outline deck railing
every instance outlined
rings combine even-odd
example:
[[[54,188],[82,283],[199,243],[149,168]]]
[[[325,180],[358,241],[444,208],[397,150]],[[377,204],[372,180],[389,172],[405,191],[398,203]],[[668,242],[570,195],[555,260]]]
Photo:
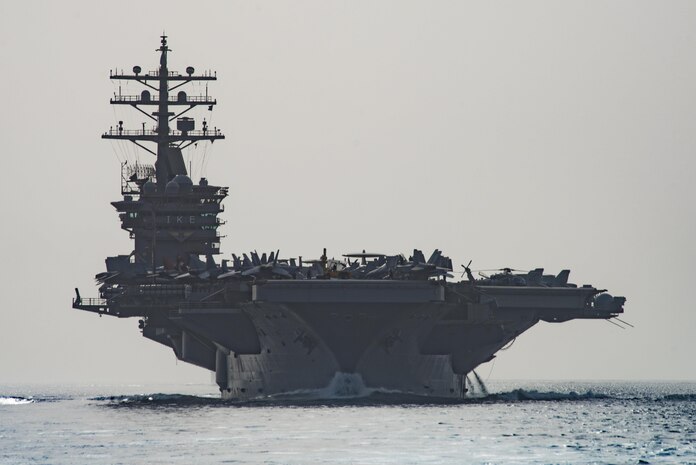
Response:
[[[155,136],[159,133],[155,130],[146,129],[128,130],[122,129],[122,130],[112,128],[103,134],[106,136]],[[209,129],[207,130],[195,130],[184,132],[176,130],[169,131],[169,136],[184,136],[205,137],[222,136],[220,129]]]
[[[118,95],[111,99],[111,103],[151,103],[156,104],[159,100],[159,94],[155,94],[145,99],[140,95]],[[168,97],[168,103],[200,103],[211,104],[215,103],[215,99],[210,96],[191,96],[187,95],[185,99],[180,99],[177,94]]]

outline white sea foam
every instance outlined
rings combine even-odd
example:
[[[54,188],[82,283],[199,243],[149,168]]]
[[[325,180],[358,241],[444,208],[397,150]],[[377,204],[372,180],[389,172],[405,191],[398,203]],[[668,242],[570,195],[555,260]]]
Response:
[[[278,400],[332,400],[349,399],[367,397],[376,392],[386,392],[385,390],[374,388],[369,388],[365,386],[363,378],[360,374],[354,373],[336,372],[334,376],[326,387],[318,389],[305,389],[290,391],[265,397]]]
[[[318,391],[320,398],[334,399],[332,398],[356,398],[370,396],[374,391],[374,389],[367,388],[364,383],[362,376],[356,373],[349,373],[337,372],[327,387]]]
[[[14,397],[0,397],[0,405],[20,405],[29,404],[34,402],[34,400],[30,398]]]

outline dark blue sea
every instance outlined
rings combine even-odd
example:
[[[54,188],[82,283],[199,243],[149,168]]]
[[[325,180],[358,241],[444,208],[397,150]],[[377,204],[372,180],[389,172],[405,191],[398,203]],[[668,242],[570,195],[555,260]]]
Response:
[[[214,385],[165,386],[78,386],[0,385],[0,464],[411,464],[696,464],[696,383],[612,382],[488,382],[487,394],[481,389],[460,401],[435,401],[376,391],[362,397],[316,396],[301,395],[247,402],[226,402],[219,400]]]

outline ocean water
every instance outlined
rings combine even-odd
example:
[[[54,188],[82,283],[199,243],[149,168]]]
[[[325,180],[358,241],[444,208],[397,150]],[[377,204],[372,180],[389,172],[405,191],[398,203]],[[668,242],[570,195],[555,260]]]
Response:
[[[461,401],[432,401],[379,391],[306,393],[249,402],[222,402],[213,386],[18,386],[0,385],[0,464],[387,464],[610,464],[696,464],[696,383],[606,382],[523,382],[489,382],[487,395],[480,388]]]

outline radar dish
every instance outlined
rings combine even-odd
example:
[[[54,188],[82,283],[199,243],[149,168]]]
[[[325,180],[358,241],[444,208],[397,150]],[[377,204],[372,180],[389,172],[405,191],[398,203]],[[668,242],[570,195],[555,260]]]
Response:
[[[178,184],[180,193],[187,193],[192,191],[193,182],[187,175],[181,174],[177,174],[171,182]]]
[[[156,193],[156,185],[152,180],[148,180],[148,181],[144,183],[141,189],[142,194],[150,195]]]
[[[168,182],[165,187],[165,194],[170,195],[175,195],[179,193],[180,187],[178,183],[173,180],[169,182]]]

